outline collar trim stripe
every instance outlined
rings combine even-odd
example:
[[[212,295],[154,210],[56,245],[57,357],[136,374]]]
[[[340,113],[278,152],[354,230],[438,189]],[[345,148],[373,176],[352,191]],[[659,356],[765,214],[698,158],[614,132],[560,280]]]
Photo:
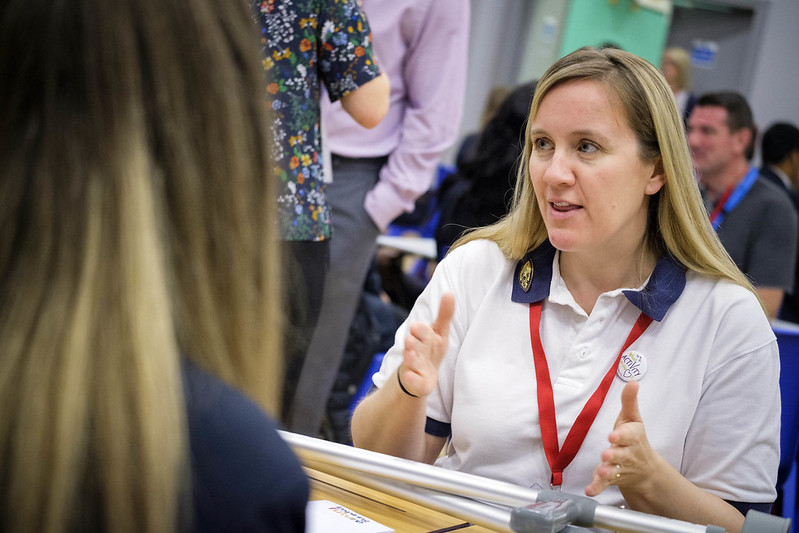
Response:
[[[622,292],[629,301],[644,313],[659,322],[682,293],[686,284],[686,268],[668,254],[659,259],[647,284],[642,290],[626,290]],[[516,264],[511,298],[513,302],[530,304],[541,301],[548,297],[552,278],[552,266],[556,250],[549,241],[545,242],[527,254]],[[526,261],[531,261],[533,266],[533,277],[529,290],[525,292],[520,281],[521,270]]]

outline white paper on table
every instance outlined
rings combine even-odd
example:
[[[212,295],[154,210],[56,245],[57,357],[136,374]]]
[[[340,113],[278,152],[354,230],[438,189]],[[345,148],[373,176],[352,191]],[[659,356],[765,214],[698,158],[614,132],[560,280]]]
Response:
[[[361,515],[343,506],[327,500],[308,501],[306,509],[306,533],[393,533],[393,529]]]
[[[386,246],[423,257],[431,259],[435,259],[437,256],[436,242],[434,238],[427,238],[412,236],[399,236],[379,235],[377,238],[378,245]]]

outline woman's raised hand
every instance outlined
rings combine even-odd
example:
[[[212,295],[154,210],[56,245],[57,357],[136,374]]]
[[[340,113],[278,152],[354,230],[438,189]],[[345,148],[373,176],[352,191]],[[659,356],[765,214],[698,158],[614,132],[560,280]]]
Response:
[[[448,347],[448,339],[450,324],[454,311],[455,302],[452,293],[447,293],[442,296],[437,317],[433,323],[429,325],[421,322],[416,322],[411,325],[405,343],[403,354],[403,362],[398,369],[400,382],[409,395],[424,397],[430,394],[436,387],[438,369]]]
[[[656,466],[662,462],[660,457],[650,445],[647,439],[642,418],[638,409],[637,395],[639,386],[638,381],[629,381],[622,391],[622,407],[609,438],[610,446],[601,453],[601,461],[594,470],[592,482],[586,488],[586,494],[594,497],[610,485],[618,485],[624,495],[628,491],[638,491],[645,490],[652,479]]]

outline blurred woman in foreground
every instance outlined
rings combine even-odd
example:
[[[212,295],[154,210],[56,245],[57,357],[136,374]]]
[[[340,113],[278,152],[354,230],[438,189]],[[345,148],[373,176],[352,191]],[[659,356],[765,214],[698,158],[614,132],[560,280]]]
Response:
[[[273,234],[274,198],[268,162],[259,38],[246,4],[216,0],[197,0],[190,5],[174,0],[36,2],[9,0],[0,11],[0,93],[5,106],[0,133],[0,530],[9,531],[303,531],[308,485],[297,462],[261,408],[276,414],[280,377],[276,271],[278,262]]]

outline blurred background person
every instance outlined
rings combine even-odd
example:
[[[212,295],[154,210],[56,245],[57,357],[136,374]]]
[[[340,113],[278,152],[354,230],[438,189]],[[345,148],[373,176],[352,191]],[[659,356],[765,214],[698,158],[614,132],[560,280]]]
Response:
[[[706,208],[724,247],[738,266],[749,278],[758,290],[771,318],[777,318],[784,294],[792,290],[795,274],[799,233],[799,218],[789,198],[776,186],[765,179],[759,179],[759,171],[749,163],[754,151],[756,128],[751,110],[745,98],[737,92],[706,93],[700,97],[688,121],[688,140]]]
[[[472,156],[458,165],[456,171],[445,179],[439,188],[438,207],[441,213],[435,232],[436,245],[441,256],[464,230],[488,225],[495,222],[507,213],[512,198],[513,184],[523,148],[524,127],[535,87],[535,82],[529,82],[516,87],[509,93],[481,132]]]
[[[483,111],[480,117],[479,130],[466,135],[461,142],[456,155],[455,165],[459,166],[471,159],[474,155],[478,139],[479,139],[483,130],[495,115],[502,104],[514,88],[506,85],[495,85],[490,91],[486,99]]]
[[[299,464],[264,411],[279,412],[281,371],[274,177],[268,154],[268,121],[265,115],[263,70],[258,56],[256,27],[247,4],[215,0],[197,0],[190,7],[175,0],[135,0],[40,3],[9,0],[0,11],[0,95],[8,106],[0,123],[0,451],[0,530],[19,532],[100,531],[116,532],[233,531],[303,532],[309,484]]]
[[[470,155],[459,162],[453,172],[445,177],[438,187],[424,196],[433,195],[428,201],[426,216],[430,217],[426,224],[432,223],[432,233],[435,239],[438,259],[442,258],[451,244],[465,231],[493,223],[506,214],[512,197],[513,183],[523,148],[523,131],[535,85],[533,81],[514,87],[504,87],[493,94],[501,93],[506,95],[496,108],[482,130],[476,134],[477,139],[473,142]],[[409,311],[429,280],[429,273],[408,272],[407,256],[399,250],[383,247],[377,253],[377,268],[380,273],[383,288],[392,301]]]
[[[761,176],[786,192],[793,203],[795,209],[799,212],[799,128],[792,124],[783,122],[772,124],[764,133],[761,140],[761,155],[763,164],[760,170]],[[797,298],[797,289],[799,289],[799,263],[797,266],[793,289],[785,294],[779,314],[780,319],[799,323],[799,298]]]
[[[373,128],[385,116],[389,103],[389,82],[386,75],[381,73],[374,55],[369,25],[359,3],[355,0],[253,0],[252,5],[260,24],[267,80],[266,97],[274,116],[272,124],[274,172],[277,177],[278,227],[282,244],[284,301],[287,314],[284,329],[284,355],[286,363],[282,417],[285,422],[314,328],[318,320],[326,274],[329,263],[330,215],[325,189],[331,169],[325,169],[322,146],[320,97],[323,83],[330,101],[340,101],[343,109],[363,128]]]
[[[761,140],[761,156],[762,160],[761,175],[766,179],[788,191],[796,191],[799,187],[799,128],[789,123],[780,122],[772,125],[765,131]]]
[[[465,92],[470,6],[467,0],[364,0],[363,6],[368,18],[381,67],[388,76],[391,84],[389,112],[376,128],[368,130],[356,123],[341,107],[322,98],[322,120],[326,133],[325,142],[332,154],[333,182],[327,186],[327,197],[331,207],[332,238],[330,246],[330,266],[325,283],[321,312],[295,392],[287,424],[291,431],[317,436],[325,414],[327,401],[342,359],[350,325],[360,298],[366,276],[377,248],[376,239],[398,215],[414,210],[415,200],[430,188],[436,173],[441,154],[455,142],[462,114]]]
[[[696,102],[696,95],[691,92],[691,71],[692,67],[689,53],[684,49],[680,47],[669,47],[663,53],[662,58],[661,69],[674,95],[677,102],[678,108],[686,124]]]

